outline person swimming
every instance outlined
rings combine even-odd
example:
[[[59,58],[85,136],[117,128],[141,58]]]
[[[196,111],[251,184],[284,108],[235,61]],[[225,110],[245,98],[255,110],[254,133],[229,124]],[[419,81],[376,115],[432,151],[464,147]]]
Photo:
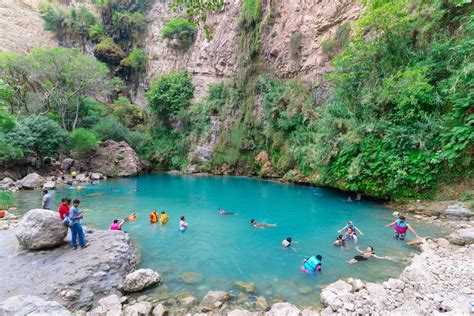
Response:
[[[261,229],[268,227],[274,227],[278,226],[276,224],[272,224],[261,222],[256,222],[255,218],[254,220],[253,218],[250,222],[253,227],[256,228],[263,228]]]
[[[282,240],[281,245],[282,248],[289,248],[295,251],[301,250],[299,249],[291,247],[293,246],[291,245],[296,244],[299,242],[292,240],[292,237],[287,237],[286,239]]]
[[[137,188],[130,190],[133,192],[139,192],[140,189],[137,187]]]
[[[384,257],[380,257],[376,255],[375,254],[374,248],[371,246],[369,246],[365,251],[361,251],[356,245],[356,250],[361,254],[355,256],[351,259],[347,261],[347,263],[352,264],[356,263],[360,261],[364,261],[370,259],[368,258],[373,257],[379,259],[388,259],[390,258],[386,256]]]
[[[336,240],[333,244],[333,245],[338,247],[342,247],[342,248],[346,246],[346,241],[344,236],[343,235],[339,235],[336,239]]]
[[[187,229],[188,227],[188,223],[185,221],[185,217],[183,216],[181,216],[180,220],[179,229],[181,233],[184,233]]]
[[[356,244],[358,240],[357,233],[358,233],[361,235],[365,235],[352,223],[354,222],[350,221],[344,227],[337,231],[340,233],[340,232],[345,231],[346,233],[346,239],[353,239]]]
[[[238,215],[238,213],[232,212],[227,212],[220,208],[219,207],[218,212],[219,214],[224,215]]]
[[[159,220],[160,225],[163,225],[167,223],[169,219],[169,217],[166,213],[165,211],[161,211],[161,214]]]
[[[322,259],[322,255],[315,255],[317,256],[312,256],[303,260],[304,265],[300,267],[300,270],[304,272],[309,274],[313,274],[316,272],[321,272]]]
[[[116,190],[116,189],[112,187],[111,189],[110,187],[110,191],[113,192],[118,192],[118,190]]]
[[[404,241],[403,240],[405,239],[407,230],[409,230],[414,234],[416,238],[420,238],[419,237],[415,231],[411,226],[406,220],[406,218],[402,215],[400,215],[398,220],[384,226],[387,227],[394,226],[393,237],[395,239]]]

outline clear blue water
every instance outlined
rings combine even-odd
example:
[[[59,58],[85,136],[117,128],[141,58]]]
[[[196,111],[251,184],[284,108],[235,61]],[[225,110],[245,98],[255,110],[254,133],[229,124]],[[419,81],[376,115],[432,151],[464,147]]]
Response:
[[[124,228],[132,237],[142,254],[142,267],[150,267],[162,273],[165,281],[161,288],[171,292],[192,291],[201,298],[208,289],[223,290],[239,293],[234,284],[238,280],[255,282],[258,294],[270,299],[281,298],[301,306],[316,305],[319,300],[319,287],[342,278],[354,277],[370,281],[376,281],[398,276],[412,251],[405,243],[391,239],[391,229],[383,227],[392,220],[391,211],[376,203],[367,201],[350,203],[346,201],[347,196],[339,192],[322,188],[288,185],[241,177],[201,177],[154,174],[131,178],[106,180],[96,185],[88,185],[79,190],[75,188],[63,188],[53,192],[55,207],[59,205],[60,198],[64,195],[80,199],[82,208],[85,212],[84,225],[107,229],[114,218],[125,217],[133,212],[138,214],[138,220],[126,224]],[[391,256],[396,260],[390,261],[375,259],[349,266],[345,261],[356,255],[353,244],[345,251],[332,246],[338,230],[352,219],[365,235],[360,237],[360,247],[373,246],[378,254]],[[323,257],[322,275],[311,277],[299,271],[303,258],[320,253]],[[27,210],[40,204],[40,192],[19,192],[18,196],[21,210]],[[164,226],[149,224],[149,212],[154,208],[167,211],[171,220]],[[194,285],[188,285],[181,281],[180,276],[183,272],[196,272],[202,275],[202,281]],[[288,236],[299,242],[297,251],[282,249],[279,243]],[[259,221],[278,224],[276,228],[260,229],[251,228],[249,221],[253,218]],[[187,232],[182,235],[178,230],[179,218],[183,214],[190,226]],[[411,221],[421,235],[430,235],[429,226]],[[219,207],[228,211],[239,212],[238,216],[224,216],[217,213]],[[110,187],[116,188],[119,192],[111,192]],[[138,193],[132,190],[138,186]]]

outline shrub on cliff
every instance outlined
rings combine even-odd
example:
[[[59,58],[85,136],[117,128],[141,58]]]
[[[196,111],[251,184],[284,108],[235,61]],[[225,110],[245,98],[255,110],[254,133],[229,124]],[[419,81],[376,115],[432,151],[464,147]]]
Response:
[[[93,51],[94,55],[97,59],[110,65],[118,65],[122,59],[126,58],[126,54],[120,46],[114,42],[114,40],[110,37],[104,37],[100,42],[93,47]]]
[[[162,39],[168,39],[168,47],[176,48],[185,51],[194,43],[197,31],[197,25],[193,22],[185,18],[177,18],[166,21],[163,27],[160,32]]]
[[[147,61],[147,57],[146,53],[142,50],[138,49],[133,49],[128,56],[121,61],[120,64],[121,67],[129,71],[139,72],[145,69]]]
[[[43,26],[44,30],[49,31],[55,32],[60,30],[63,26],[65,18],[64,14],[57,5],[48,3],[49,4],[44,4],[40,5],[39,9],[41,17],[44,21],[44,25]]]
[[[167,123],[170,123],[170,119],[178,114],[179,110],[188,108],[192,99],[194,90],[194,86],[192,83],[192,79],[186,72],[171,72],[163,75],[152,81],[149,91],[146,94],[148,105],[151,109],[159,118]]]
[[[113,117],[106,117],[101,120],[94,126],[93,131],[101,141],[112,140],[119,142],[122,141],[129,142],[129,135],[130,131]]]
[[[70,140],[70,149],[74,151],[78,155],[82,157],[86,155],[98,147],[98,140],[94,133],[87,130],[83,128],[78,128],[69,134]]]

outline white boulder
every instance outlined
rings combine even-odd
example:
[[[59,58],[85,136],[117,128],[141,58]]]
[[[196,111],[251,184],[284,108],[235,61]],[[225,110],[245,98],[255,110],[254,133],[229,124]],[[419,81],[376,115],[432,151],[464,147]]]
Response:
[[[60,219],[57,212],[41,209],[32,209],[23,216],[18,224],[15,235],[18,241],[23,248],[33,250],[52,248],[63,244],[68,230],[67,228]]]
[[[161,281],[160,275],[156,272],[150,269],[140,269],[127,275],[124,282],[123,287],[124,292],[136,292],[149,287],[158,283]]]
[[[56,185],[56,182],[54,181],[46,181],[43,185],[43,189],[50,190],[51,190],[55,189]]]
[[[126,307],[124,310],[124,316],[146,316],[150,314],[152,310],[152,305],[151,303],[146,301],[142,301]]]
[[[19,181],[19,182],[23,188],[28,189],[41,188],[45,182],[46,181],[43,177],[36,173],[31,173]]]
[[[264,314],[267,316],[297,316],[301,315],[301,313],[299,309],[295,306],[289,303],[275,303],[277,304],[273,304],[270,310]]]
[[[462,246],[472,244],[474,243],[474,227],[469,228],[461,229],[460,229],[452,233],[448,236],[448,240],[452,243],[456,245]]]
[[[474,214],[467,208],[461,205],[457,204],[453,204],[448,206],[445,211],[445,215],[446,215],[448,219],[457,220],[470,220],[471,217],[474,217]]]
[[[230,295],[226,292],[222,291],[209,291],[205,296],[201,302],[199,306],[200,311],[204,312],[208,312],[219,308],[226,302],[230,299]]]

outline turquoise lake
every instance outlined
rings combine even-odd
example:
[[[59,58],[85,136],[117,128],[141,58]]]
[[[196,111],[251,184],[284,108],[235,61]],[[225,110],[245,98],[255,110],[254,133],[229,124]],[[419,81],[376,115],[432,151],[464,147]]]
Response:
[[[129,233],[142,254],[142,267],[152,268],[161,273],[165,281],[155,291],[174,293],[192,291],[200,298],[209,290],[225,290],[236,294],[235,281],[255,282],[258,294],[269,299],[283,299],[301,306],[317,305],[319,301],[319,287],[342,278],[354,277],[369,281],[379,281],[392,277],[398,277],[413,252],[404,242],[392,240],[392,229],[383,226],[393,220],[392,212],[380,204],[368,201],[347,203],[347,195],[337,191],[323,188],[291,185],[242,177],[185,176],[162,174],[150,174],[134,178],[110,179],[94,185],[84,185],[81,189],[65,187],[52,192],[55,210],[62,196],[81,199],[81,209],[85,212],[84,225],[106,230],[114,218],[122,218],[133,212],[138,213],[138,219],[124,225],[123,229]],[[345,262],[356,254],[353,243],[349,243],[349,249],[343,250],[331,246],[341,228],[350,220],[366,235],[358,237],[360,247],[374,246],[377,255],[394,257],[392,261],[372,259],[355,265],[349,265]],[[317,254],[323,255],[322,274],[311,277],[298,270],[304,258]],[[40,205],[41,195],[38,191],[25,191],[17,193],[20,211],[25,211]],[[171,218],[164,226],[149,224],[149,212],[153,209],[166,211]],[[180,277],[183,272],[195,272],[202,275],[202,281],[193,285],[184,283]],[[299,242],[297,251],[280,248],[280,241],[289,236]],[[258,221],[278,224],[276,228],[256,229],[249,224],[252,217]],[[433,235],[429,225],[410,221],[420,235]],[[182,235],[178,229],[180,215],[185,216],[190,228]],[[218,214],[217,208],[240,214],[236,216]],[[111,192],[110,187],[116,188],[117,192]],[[409,233],[408,240],[415,238]]]

